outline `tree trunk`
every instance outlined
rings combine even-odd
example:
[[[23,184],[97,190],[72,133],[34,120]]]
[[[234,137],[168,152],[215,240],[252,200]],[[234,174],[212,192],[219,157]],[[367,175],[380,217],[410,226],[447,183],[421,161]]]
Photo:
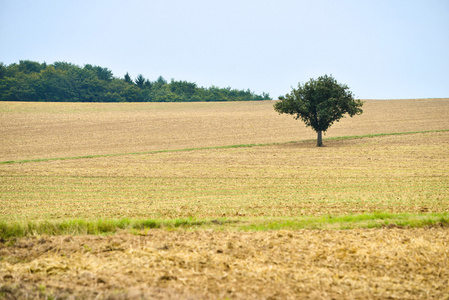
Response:
[[[322,131],[320,130],[318,130],[317,133],[318,134],[317,139],[317,147],[321,147],[323,146],[322,137]]]

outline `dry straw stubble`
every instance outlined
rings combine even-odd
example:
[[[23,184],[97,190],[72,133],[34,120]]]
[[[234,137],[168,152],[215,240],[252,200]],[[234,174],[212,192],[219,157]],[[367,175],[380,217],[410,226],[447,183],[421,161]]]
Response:
[[[378,299],[396,298],[417,299],[449,299],[449,262],[448,243],[449,237],[447,229],[422,229],[401,229],[326,231],[315,230],[252,232],[176,231],[152,230],[140,236],[123,233],[109,237],[33,237],[20,240],[14,246],[2,247],[1,254],[6,257],[0,264],[0,274],[4,281],[0,289],[6,295],[42,294],[63,298],[73,294],[82,298],[111,299],[138,299],[143,298],[166,299],[184,298],[189,299],[343,299],[357,298]]]

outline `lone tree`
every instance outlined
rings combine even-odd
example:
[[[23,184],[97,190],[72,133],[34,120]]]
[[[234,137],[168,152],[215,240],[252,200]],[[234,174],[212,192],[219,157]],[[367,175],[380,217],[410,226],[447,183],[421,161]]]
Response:
[[[351,117],[362,114],[363,110],[361,109],[363,102],[354,98],[352,93],[347,85],[340,84],[331,76],[324,75],[315,80],[314,78],[302,85],[299,83],[297,89],[293,89],[291,93],[286,95],[279,101],[274,104],[274,108],[278,113],[293,114],[295,119],[300,119],[308,126],[312,127],[317,133],[317,147],[323,146],[322,139],[322,132],[326,132],[329,127],[336,121],[338,122],[347,112]]]

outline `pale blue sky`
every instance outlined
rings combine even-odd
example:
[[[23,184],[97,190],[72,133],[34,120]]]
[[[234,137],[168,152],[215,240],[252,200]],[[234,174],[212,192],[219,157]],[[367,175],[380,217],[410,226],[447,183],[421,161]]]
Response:
[[[67,61],[78,65],[91,64],[109,68],[116,77],[123,77],[127,71],[134,79],[139,73],[154,81],[160,75],[167,79],[186,80],[207,87],[211,85],[253,90],[257,93],[268,92],[274,98],[289,92],[294,85],[325,74],[332,74],[339,82],[347,84],[358,98],[365,99],[387,99],[449,97],[449,0],[349,0],[345,1],[303,0],[163,0],[119,0],[0,0],[0,61],[7,65],[27,59],[42,62]]]

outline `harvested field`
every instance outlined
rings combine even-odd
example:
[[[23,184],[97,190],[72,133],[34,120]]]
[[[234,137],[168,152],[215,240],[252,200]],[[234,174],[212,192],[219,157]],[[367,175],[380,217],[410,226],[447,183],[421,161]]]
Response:
[[[0,294],[7,298],[66,298],[72,295],[85,299],[307,299],[449,299],[449,230],[443,228],[393,229],[330,231],[313,230],[254,232],[179,231],[151,230],[139,236],[123,233],[112,236],[79,236],[33,237],[18,240],[11,246],[2,245],[0,252],[3,259],[0,263]]]
[[[324,140],[326,147],[316,149],[314,132],[292,117],[275,114],[270,101],[245,103],[123,103],[119,104],[55,103],[0,103],[0,299],[224,299],[449,299],[449,99],[426,99],[422,100],[366,101],[363,115],[345,119],[331,127],[327,137],[344,137]],[[81,225],[102,224],[105,230],[74,230]],[[383,220],[391,214],[404,223]],[[86,232],[105,232],[112,235],[87,235]],[[155,226],[172,222],[181,226]],[[219,148],[243,144],[263,144]]]
[[[317,149],[314,142],[294,143],[246,148],[216,149],[69,160],[0,165],[0,219],[13,221],[24,220],[33,221],[75,219],[142,218],[170,219],[177,218],[288,217],[356,214],[377,212],[402,213],[436,213],[449,212],[449,131],[330,141],[325,148]]]

